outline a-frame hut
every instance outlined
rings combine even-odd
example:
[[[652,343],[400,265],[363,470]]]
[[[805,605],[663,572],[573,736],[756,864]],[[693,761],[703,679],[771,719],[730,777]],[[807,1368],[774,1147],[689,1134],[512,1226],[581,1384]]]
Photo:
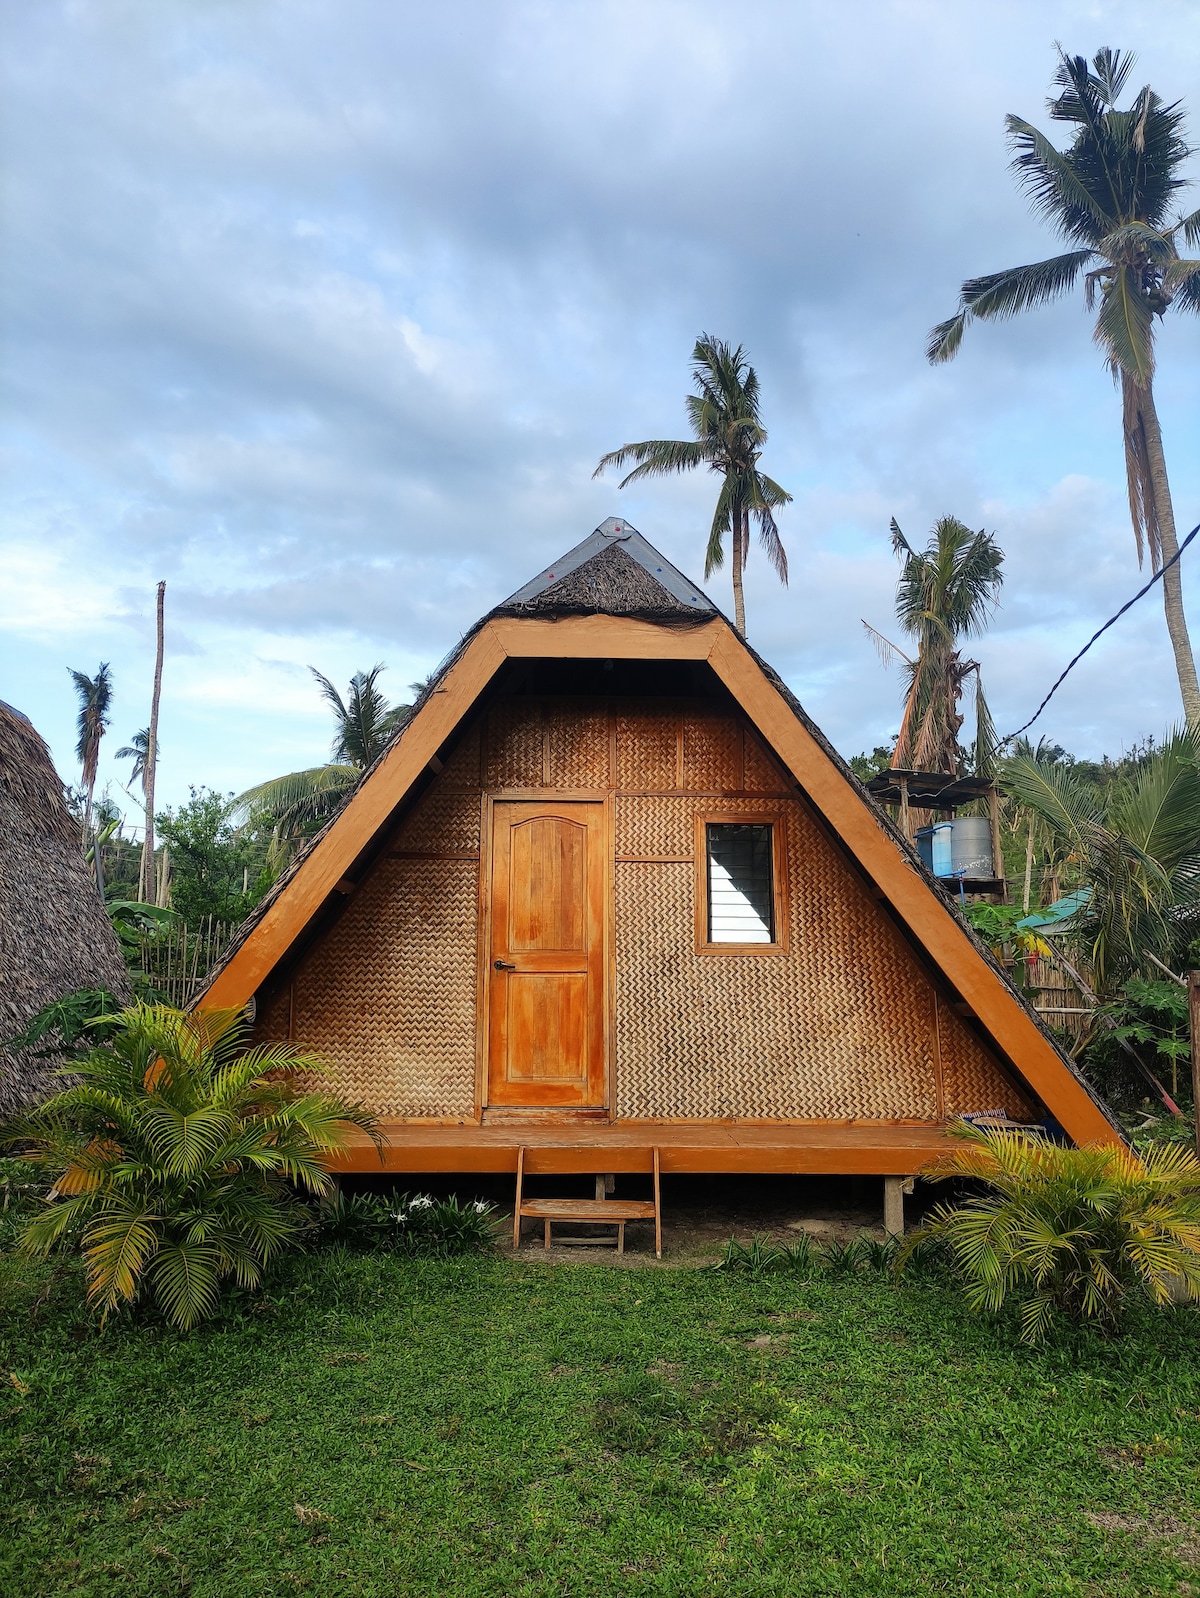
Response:
[[[61,1086],[53,1073],[61,1062],[42,1046],[18,1051],[7,1049],[3,1042],[22,1032],[37,1012],[77,989],[103,987],[127,999],[130,984],[120,949],[81,850],[79,830],[66,805],[63,788],[45,743],[24,714],[0,701],[0,1114],[7,1114]]]
[[[1077,1143],[1116,1140],[1117,1128],[910,850],[780,681],[704,595],[627,523],[612,519],[480,621],[435,676],[403,730],[247,927],[200,1002],[211,1007],[254,1004],[259,1037],[303,1041],[326,1059],[330,1083],[384,1117],[386,1168],[397,1172],[514,1170],[523,1148],[527,1169],[603,1173],[646,1169],[651,1148],[667,1172],[845,1172],[905,1179],[944,1147],[949,1118],[988,1111],[1022,1123],[1052,1122]],[[344,1169],[379,1170],[376,1151],[365,1141],[343,1160]]]

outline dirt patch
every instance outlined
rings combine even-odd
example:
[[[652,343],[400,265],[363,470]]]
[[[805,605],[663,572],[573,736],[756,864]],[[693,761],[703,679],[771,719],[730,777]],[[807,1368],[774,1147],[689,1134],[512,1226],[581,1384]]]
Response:
[[[1119,1532],[1134,1536],[1140,1546],[1146,1547],[1155,1544],[1165,1548],[1185,1564],[1200,1565],[1200,1525],[1193,1521],[1186,1521],[1166,1512],[1157,1512],[1145,1517],[1131,1516],[1108,1512],[1085,1512],[1084,1519],[1096,1529],[1107,1532]]]
[[[878,1240],[884,1239],[882,1178],[787,1176],[667,1176],[662,1179],[663,1267],[693,1268],[715,1262],[731,1236],[748,1245],[757,1234],[793,1246],[800,1232],[807,1233],[820,1247],[843,1242],[864,1234]],[[629,1222],[626,1228],[626,1252],[619,1256],[612,1245],[614,1229],[555,1223],[554,1237],[573,1234],[590,1243],[543,1248],[540,1224],[526,1222],[520,1256],[531,1263],[609,1265],[630,1270],[656,1266],[653,1223]],[[511,1217],[515,1187],[512,1177],[426,1177],[419,1188],[441,1197],[455,1192],[463,1202],[482,1197],[494,1203],[502,1216]],[[530,1177],[525,1184],[526,1197],[593,1198],[594,1178],[582,1177]],[[649,1176],[617,1175],[613,1197],[648,1200],[652,1195]],[[924,1196],[906,1200],[906,1219],[915,1224]],[[354,1178],[354,1186],[383,1192],[382,1180]],[[506,1227],[498,1246],[508,1249]]]
[[[881,1179],[833,1178],[718,1177],[664,1177],[662,1188],[663,1266],[692,1268],[715,1262],[731,1236],[746,1245],[758,1234],[784,1244],[794,1243],[799,1232],[805,1232],[819,1244],[842,1242],[863,1234],[883,1240]],[[531,1224],[525,1234],[521,1253],[529,1259],[558,1264],[607,1263],[628,1269],[655,1266],[653,1223],[631,1222],[626,1227],[626,1253],[619,1255],[602,1241],[612,1233],[589,1227],[572,1228],[580,1237],[595,1236],[595,1246],[553,1245],[547,1252]],[[642,1177],[617,1177],[616,1196],[624,1198],[650,1197],[648,1186]],[[559,1196],[568,1196],[561,1180],[557,1185]]]

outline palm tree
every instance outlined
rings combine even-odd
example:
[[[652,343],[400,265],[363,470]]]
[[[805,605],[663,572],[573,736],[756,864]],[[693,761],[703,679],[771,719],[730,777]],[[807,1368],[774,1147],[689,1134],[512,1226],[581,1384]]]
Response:
[[[1076,129],[1067,150],[1061,152],[1043,133],[1015,115],[1006,118],[1013,165],[1036,210],[1074,248],[1054,258],[968,280],[962,286],[958,312],[932,330],[926,354],[932,363],[947,361],[956,354],[969,320],[1010,317],[1065,294],[1082,279],[1087,309],[1098,307],[1093,335],[1121,389],[1128,493],[1139,564],[1147,547],[1154,571],[1179,552],[1153,383],[1155,364],[1154,320],[1171,308],[1200,311],[1200,260],[1180,259],[1177,242],[1181,236],[1190,247],[1200,243],[1200,209],[1169,223],[1169,210],[1185,180],[1178,175],[1190,152],[1182,137],[1183,117],[1177,103],[1167,105],[1146,85],[1125,111],[1116,109],[1135,57],[1102,48],[1091,62],[1063,54],[1054,80],[1061,92],[1047,103],[1051,117]],[[1200,726],[1200,690],[1184,612],[1178,565],[1163,578],[1164,605],[1185,714],[1189,723]]]
[[[886,665],[898,656],[903,662],[907,684],[902,721],[892,761],[896,767],[958,774],[966,758],[958,737],[964,719],[959,707],[966,680],[975,675],[976,740],[971,763],[977,775],[992,775],[996,734],[983,691],[979,663],[962,657],[960,641],[983,632],[1002,583],[1003,552],[985,529],[975,533],[953,516],[938,520],[923,551],[913,550],[893,517],[891,524],[892,547],[902,563],[895,610],[903,630],[916,641],[916,656],[909,656],[864,622]]]
[[[1040,817],[1058,854],[1074,868],[1090,896],[1077,933],[1101,997],[1113,994],[1131,977],[1156,976],[1150,954],[1167,964],[1186,959],[1186,951],[1200,929],[1200,729],[1187,726],[1176,731],[1120,777],[1101,787],[1067,764],[1019,756],[1004,762],[1005,789],[1024,809]]]
[[[412,712],[410,704],[390,705],[377,686],[377,678],[386,667],[379,662],[368,671],[353,674],[345,701],[331,681],[314,667],[309,668],[335,716],[336,730],[329,763],[265,781],[241,793],[233,806],[244,814],[273,819],[276,851],[323,825],[340,807],[368,767],[376,760]]]
[[[698,393],[686,397],[687,412],[695,437],[686,441],[654,440],[625,446],[602,457],[593,475],[598,478],[608,466],[620,467],[633,460],[639,464],[620,481],[622,489],[635,480],[684,472],[704,464],[723,479],[706,549],[705,578],[724,563],[724,534],[732,534],[732,575],[736,627],[744,638],[746,633],[742,578],[749,550],[750,518],[758,522],[760,541],[781,582],[788,583],[787,558],[772,513],[793,498],[757,467],[767,432],[760,419],[758,379],[741,346],[735,348],[706,334],[697,339],[692,356],[693,381]]]
[[[94,791],[97,774],[100,744],[108,723],[112,691],[112,683],[109,663],[100,663],[95,678],[89,678],[85,673],[69,668],[79,701],[77,721],[78,738],[76,752],[82,768],[82,779],[85,792],[85,815],[83,824],[82,843],[86,850],[91,832]]]
[[[133,761],[130,776],[130,783],[142,781],[144,791],[149,747],[149,728],[134,733],[129,745],[123,746],[115,752],[115,758],[119,760],[129,759]]]
[[[106,1317],[125,1304],[151,1297],[173,1326],[186,1331],[215,1311],[223,1284],[256,1287],[273,1256],[299,1239],[309,1219],[294,1194],[329,1195],[334,1187],[326,1162],[356,1128],[379,1140],[372,1114],[321,1089],[319,1059],[295,1044],[251,1045],[243,1010],[184,1013],[168,1007],[136,1004],[105,1023],[110,1037],[71,1063],[71,1083],[5,1130],[5,1142],[29,1145],[26,1155],[53,1177],[53,1202],[43,1206],[22,1231],[20,1248],[40,1258],[66,1244],[81,1248],[89,1301]]]

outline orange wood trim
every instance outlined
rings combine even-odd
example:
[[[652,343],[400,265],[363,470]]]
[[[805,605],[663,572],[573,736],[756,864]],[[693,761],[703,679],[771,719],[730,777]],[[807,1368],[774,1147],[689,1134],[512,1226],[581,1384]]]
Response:
[[[768,956],[787,955],[789,946],[788,933],[789,928],[787,829],[785,812],[746,812],[728,811],[696,814],[695,823],[695,953],[708,956]],[[770,943],[748,944],[713,943],[708,940],[708,871],[706,827],[710,823],[734,823],[749,822],[772,825],[772,864],[776,938]]]
[[[964,930],[905,858],[869,808],[767,678],[727,624],[717,636],[708,660],[717,674],[826,820],[892,905],[897,914],[972,1009],[999,1047],[1075,1143],[1116,1143],[1117,1133],[1016,999],[979,955]]]
[[[706,659],[726,623],[716,620],[676,629],[631,619],[596,615],[552,621],[539,618],[496,618],[487,627],[505,654],[515,658]]]
[[[477,915],[477,986],[474,1108],[476,1120],[481,1122],[486,1101],[490,966],[490,906],[491,854],[491,800],[487,793],[480,792],[480,840]]]
[[[660,1178],[660,1148],[656,1145],[653,1149],[653,1191],[656,1257],[661,1259],[662,1255]]]
[[[502,642],[487,626],[471,642],[461,659],[450,668],[439,691],[433,694],[300,865],[294,877],[198,1001],[199,1009],[236,1008],[245,1004],[307,926],[360,853],[378,833],[440,746],[447,741],[506,658]]]
[[[524,1171],[524,1146],[518,1149],[516,1175],[516,1187],[514,1209],[514,1226],[513,1247],[515,1253],[519,1249],[520,1243],[523,1175]]]
[[[841,1129],[840,1137],[827,1136],[828,1128],[813,1128],[813,1136],[741,1136],[727,1125],[677,1127],[630,1123],[588,1131],[561,1126],[541,1135],[539,1129],[515,1126],[508,1136],[485,1135],[499,1129],[463,1127],[456,1137],[454,1128],[430,1126],[423,1137],[420,1128],[389,1123],[394,1137],[385,1139],[382,1168],[390,1172],[519,1173],[521,1180],[532,1174],[595,1174],[598,1169],[619,1174],[652,1173],[657,1149],[659,1173],[914,1175],[953,1145],[945,1130],[929,1125],[909,1129],[905,1137],[886,1124]],[[326,1161],[331,1171],[380,1171],[380,1160],[368,1138],[355,1136]]]
[[[610,794],[610,789],[573,789],[544,786],[535,788],[497,788],[489,790],[494,799],[506,801],[604,802]]]

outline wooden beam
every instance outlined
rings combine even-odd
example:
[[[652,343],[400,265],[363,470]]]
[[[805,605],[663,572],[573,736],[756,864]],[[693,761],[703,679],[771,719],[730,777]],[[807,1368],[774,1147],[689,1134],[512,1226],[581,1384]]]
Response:
[[[726,624],[717,618],[697,625],[674,628],[628,618],[597,615],[553,620],[537,618],[496,618],[486,627],[506,654],[513,658],[601,658],[647,660],[705,660]]]
[[[383,1160],[367,1137],[354,1134],[343,1150],[328,1160],[329,1169],[344,1172],[518,1174],[522,1183],[530,1175],[593,1175],[598,1170],[625,1174],[673,1174],[801,1174],[911,1177],[954,1146],[948,1132],[936,1125],[811,1123],[804,1125],[712,1122],[583,1124],[483,1126],[383,1122]]]
[[[716,638],[709,660],[714,670],[850,852],[885,895],[898,916],[973,1011],[992,1038],[1075,1143],[1116,1143],[1120,1136],[1010,990],[981,957],[961,924],[924,880],[881,825],[878,816],[843,775],[729,627],[725,626]]]

